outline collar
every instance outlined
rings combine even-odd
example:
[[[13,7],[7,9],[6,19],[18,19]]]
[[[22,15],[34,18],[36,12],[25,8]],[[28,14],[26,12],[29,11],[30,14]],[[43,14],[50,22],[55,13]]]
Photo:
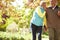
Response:
[[[54,10],[55,9],[59,7],[57,5],[53,7],[50,6],[49,8]]]
[[[53,9],[53,10],[57,7],[55,6],[51,8]]]

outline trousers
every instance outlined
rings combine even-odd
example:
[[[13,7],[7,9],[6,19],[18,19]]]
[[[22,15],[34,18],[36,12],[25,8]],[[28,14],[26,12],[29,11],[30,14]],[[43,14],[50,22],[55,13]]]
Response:
[[[36,40],[36,33],[38,37],[38,40],[41,40],[42,28],[42,26],[37,26],[33,24],[31,24],[32,34],[32,40]]]

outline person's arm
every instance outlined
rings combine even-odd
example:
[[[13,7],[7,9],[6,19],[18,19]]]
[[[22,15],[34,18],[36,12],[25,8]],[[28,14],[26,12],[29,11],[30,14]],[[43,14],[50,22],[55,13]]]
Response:
[[[44,19],[44,31],[45,33],[48,29],[47,23],[47,19],[48,15],[47,14],[47,9],[48,9],[47,7]]]
[[[60,16],[60,8],[59,6],[57,15]]]
[[[47,24],[46,15],[44,18],[44,31],[47,31]]]
[[[46,12],[45,13],[45,10],[43,14],[39,8],[36,8],[36,11],[38,15],[42,18],[44,17]]]
[[[60,11],[58,11],[57,15],[60,16]]]

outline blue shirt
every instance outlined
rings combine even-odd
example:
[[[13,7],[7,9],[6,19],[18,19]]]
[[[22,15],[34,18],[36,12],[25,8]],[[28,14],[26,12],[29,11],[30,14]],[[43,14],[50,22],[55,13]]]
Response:
[[[44,18],[42,18],[38,15],[36,11],[33,12],[33,18],[32,16],[31,23],[32,23],[37,26],[43,26],[43,22]],[[43,14],[44,10],[41,6],[40,8],[40,9]]]

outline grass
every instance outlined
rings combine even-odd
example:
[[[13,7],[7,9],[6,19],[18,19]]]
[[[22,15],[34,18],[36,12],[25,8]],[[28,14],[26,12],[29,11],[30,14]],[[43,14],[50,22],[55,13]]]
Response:
[[[5,40],[16,40],[20,39],[20,34],[18,33],[12,33],[4,32],[0,32],[0,39]]]
[[[21,32],[12,33],[8,32],[0,32],[0,40],[31,40],[32,38],[31,32],[25,32],[23,31]],[[44,34],[42,34],[42,40],[48,40],[48,35]]]

